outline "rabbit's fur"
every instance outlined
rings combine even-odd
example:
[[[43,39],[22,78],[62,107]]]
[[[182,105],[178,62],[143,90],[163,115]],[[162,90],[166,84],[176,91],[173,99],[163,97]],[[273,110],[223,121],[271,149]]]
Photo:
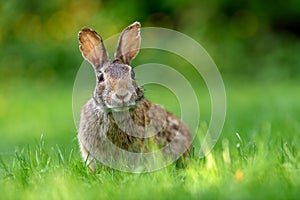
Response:
[[[135,82],[133,69],[130,65],[131,60],[137,55],[140,45],[140,22],[135,22],[123,30],[120,36],[117,49],[114,60],[110,61],[101,38],[96,32],[88,28],[84,28],[79,32],[80,50],[84,58],[91,63],[95,71],[97,81],[93,96],[82,108],[80,119],[80,125],[78,134],[78,138],[83,159],[90,163],[90,167],[95,170],[95,160],[101,160],[100,155],[112,150],[102,142],[107,139],[113,144],[124,150],[137,153],[151,152],[155,148],[169,147],[164,149],[165,154],[171,153],[178,159],[183,152],[184,158],[188,155],[191,144],[191,134],[186,124],[160,106],[150,102],[144,98],[143,89]]]

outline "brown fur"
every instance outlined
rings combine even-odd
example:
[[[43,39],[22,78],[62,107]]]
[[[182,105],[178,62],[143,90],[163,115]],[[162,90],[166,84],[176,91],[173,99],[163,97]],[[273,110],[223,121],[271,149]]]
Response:
[[[115,56],[116,62],[112,62],[108,61],[107,54],[101,38],[95,31],[85,28],[79,33],[80,49],[84,58],[92,64],[96,73],[101,70],[104,77],[104,81],[98,81],[93,96],[82,108],[78,136],[81,152],[83,159],[91,163],[90,167],[95,170],[95,164],[92,160],[101,160],[103,154],[108,153],[112,156],[115,156],[115,152],[108,152],[112,151],[108,145],[114,145],[119,148],[130,152],[139,153],[151,152],[157,148],[160,149],[169,145],[169,148],[163,148],[166,155],[172,153],[177,159],[182,153],[186,157],[190,149],[192,139],[191,134],[186,124],[160,106],[150,102],[144,98],[142,88],[138,86],[130,74],[132,69],[129,65],[131,60],[137,55],[140,43],[139,23],[135,22],[124,30],[120,37],[118,47]],[[107,143],[109,140],[111,144]]]

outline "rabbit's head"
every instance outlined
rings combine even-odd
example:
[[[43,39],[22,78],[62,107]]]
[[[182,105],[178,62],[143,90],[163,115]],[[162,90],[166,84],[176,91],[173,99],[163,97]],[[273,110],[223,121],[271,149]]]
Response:
[[[117,49],[115,55],[114,60],[110,62],[101,37],[96,32],[88,28],[84,28],[79,32],[80,50],[84,58],[92,64],[97,78],[96,87],[93,96],[95,102],[101,109],[105,110],[122,111],[135,106],[143,97],[143,92],[142,88],[138,86],[134,78],[134,72],[130,64],[131,60],[137,55],[140,45],[140,23],[135,22],[123,30],[119,38]]]

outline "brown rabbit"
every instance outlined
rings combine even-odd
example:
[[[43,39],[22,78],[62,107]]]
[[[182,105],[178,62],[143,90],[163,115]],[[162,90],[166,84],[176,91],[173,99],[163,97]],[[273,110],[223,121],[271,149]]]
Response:
[[[88,28],[84,28],[79,32],[80,50],[84,58],[91,63],[95,71],[97,80],[95,89],[92,98],[82,107],[78,137],[82,158],[90,164],[90,168],[94,170],[96,166],[95,161],[105,159],[105,154],[115,159],[121,159],[116,155],[116,151],[121,149],[126,152],[141,153],[150,153],[158,149],[163,149],[163,154],[167,156],[171,155],[176,159],[183,155],[185,159],[188,155],[192,140],[191,134],[186,124],[160,106],[150,102],[144,97],[143,90],[135,81],[134,72],[130,64],[131,60],[137,55],[140,47],[140,22],[135,22],[124,29],[119,38],[117,49],[113,61],[110,61],[101,38],[95,31]]]

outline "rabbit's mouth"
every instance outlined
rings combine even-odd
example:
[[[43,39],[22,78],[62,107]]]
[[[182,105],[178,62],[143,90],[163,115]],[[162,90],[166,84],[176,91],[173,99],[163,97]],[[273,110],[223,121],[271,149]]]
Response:
[[[106,106],[106,110],[112,112],[120,112],[127,111],[137,106],[135,105],[137,104],[133,103],[132,104],[121,106]]]
[[[94,96],[93,99],[94,105],[98,111],[105,112],[120,112],[127,111],[134,108],[139,104],[140,100],[136,101],[137,102],[133,102],[127,103],[123,102],[123,104],[115,105],[108,104],[107,102],[103,101],[100,105]]]

